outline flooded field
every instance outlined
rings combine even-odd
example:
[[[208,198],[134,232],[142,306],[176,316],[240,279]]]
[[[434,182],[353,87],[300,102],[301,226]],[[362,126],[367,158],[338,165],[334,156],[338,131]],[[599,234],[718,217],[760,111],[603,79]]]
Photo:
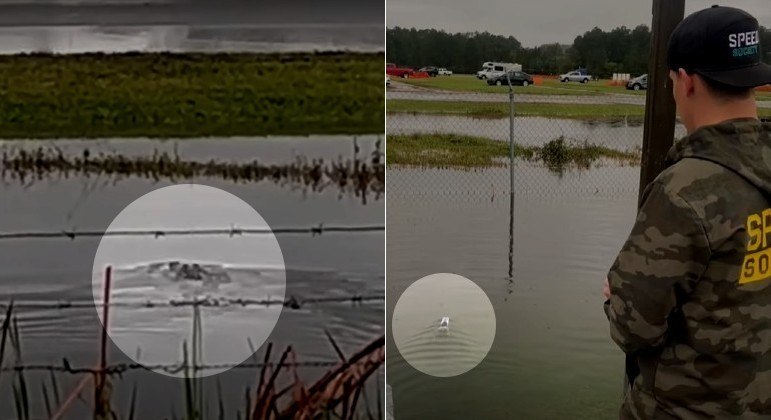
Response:
[[[541,145],[558,137],[563,136],[575,142],[587,142],[620,150],[627,150],[642,146],[643,128],[642,124],[630,124],[626,122],[611,123],[595,123],[573,120],[533,117],[517,117],[514,121],[514,142],[523,145]],[[478,118],[458,116],[399,114],[389,114],[388,119],[388,134],[429,134],[433,133],[469,135],[509,142],[509,118]],[[676,128],[676,137],[685,136],[685,127],[678,124]]]
[[[305,0],[282,4],[265,4],[243,1],[232,1],[213,3],[178,0],[112,0],[93,2],[62,0],[51,1],[47,0],[7,1],[0,1],[0,54],[35,52],[64,53],[93,52],[160,51],[183,52],[272,52],[348,51],[369,52],[383,51],[384,37],[382,25],[384,10],[381,3],[374,1],[336,0],[335,7]]]
[[[274,342],[274,355],[291,344],[300,361],[334,362],[338,359],[324,332],[328,330],[346,355],[355,352],[383,333],[383,300],[301,304],[316,298],[384,295],[383,232],[321,232],[317,234],[276,234],[284,258],[286,282],[285,297],[294,297],[297,303],[284,308],[267,342]],[[91,367],[97,359],[101,326],[96,307],[67,307],[66,302],[93,302],[91,273],[100,237],[0,240],[0,300],[5,302],[12,298],[19,302],[49,302],[53,307],[17,309],[24,364],[61,365],[64,358],[74,367]],[[0,185],[0,232],[47,232],[104,230],[124,207],[145,194],[173,183],[167,179],[155,180],[129,176],[118,181],[110,176],[70,174],[68,178],[56,176],[40,180],[5,179]],[[199,176],[185,181],[218,188],[236,196],[256,210],[271,227],[292,227],[384,225],[384,200],[373,196],[364,203],[360,197],[334,189],[310,191],[268,182],[236,183],[219,178]],[[258,158],[274,164],[293,162],[299,155],[309,159],[351,157],[353,150],[353,138],[241,139],[164,141],[139,140],[55,141],[65,155],[80,156],[86,147],[93,153],[119,153],[129,156],[153,155],[154,150],[175,150],[184,159],[205,161],[211,158],[236,162]],[[115,385],[113,403],[121,415],[127,413],[133,385],[138,384],[137,418],[158,418],[182,413],[184,389],[180,380],[141,370],[128,371]],[[217,385],[221,382],[224,403],[243,410],[244,389],[255,386],[256,370],[235,369],[201,380],[211,405],[217,400]],[[41,382],[49,377],[48,372],[29,372],[27,376],[34,419],[44,415]],[[193,309],[179,308],[135,308],[138,323],[150,322],[154,317],[187,318]],[[12,374],[0,376],[0,420],[15,418],[12,408]],[[244,285],[265,275],[265,269],[227,268],[233,285]],[[239,308],[200,308],[204,327],[209,317],[230,313],[237,318]],[[300,375],[312,382],[329,369],[324,364],[299,368]],[[62,395],[68,393],[82,377],[57,373]],[[131,363],[131,358],[112,343],[109,351],[111,363]],[[48,142],[3,142],[0,148],[32,149]],[[89,412],[85,404],[77,403],[65,418],[85,418]],[[376,136],[356,139],[361,151],[373,151]],[[375,409],[375,384],[372,380],[368,404]],[[122,318],[121,327],[128,328],[140,325]],[[232,221],[222,219],[220,227],[230,228]],[[124,277],[133,273],[129,267],[118,273]],[[203,245],[206,238],[189,238]],[[254,307],[241,313],[255,314]],[[238,346],[249,347],[246,339]]]
[[[373,135],[356,137],[338,136],[320,136],[298,137],[275,136],[256,139],[248,137],[230,137],[226,138],[212,137],[197,139],[169,140],[136,138],[126,139],[70,139],[19,141],[0,140],[0,151],[4,149],[16,149],[35,150],[40,147],[54,147],[69,156],[78,156],[87,148],[94,156],[100,153],[111,154],[117,152],[126,157],[145,156],[149,153],[174,153],[184,160],[204,161],[212,159],[237,163],[249,162],[256,159],[266,164],[291,162],[298,157],[305,157],[312,159],[332,160],[350,157],[354,151],[355,143],[359,145],[361,155],[367,155],[375,150],[376,141],[383,137]]]
[[[495,311],[496,335],[487,357],[475,368],[456,377],[438,378],[421,373],[405,361],[398,351],[388,351],[388,383],[393,391],[394,419],[491,418],[575,418],[588,419],[615,418],[622,395],[623,356],[609,338],[607,321],[602,310],[601,284],[618,250],[626,238],[634,220],[640,168],[606,165],[586,171],[566,171],[560,177],[542,167],[519,162],[516,166],[514,208],[509,197],[509,169],[454,170],[389,168],[388,178],[387,249],[387,317],[390,329],[397,298],[415,281],[432,273],[454,273],[471,279],[486,292]],[[442,350],[429,346],[435,365],[443,362]],[[389,331],[389,349],[397,348]],[[418,322],[414,329],[426,327]],[[462,337],[470,332],[457,331]]]
[[[382,25],[367,23],[341,24],[316,24],[312,23],[296,24],[280,24],[248,25],[199,25],[109,26],[60,26],[0,27],[0,54],[28,53],[32,52],[67,53],[104,52],[117,53],[134,51],[151,52],[250,52],[254,53],[332,51],[374,52],[383,50],[383,40]]]

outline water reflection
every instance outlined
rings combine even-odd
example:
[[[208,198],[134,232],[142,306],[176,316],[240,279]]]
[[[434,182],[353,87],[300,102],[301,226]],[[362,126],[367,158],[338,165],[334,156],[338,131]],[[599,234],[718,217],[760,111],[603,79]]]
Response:
[[[416,372],[399,352],[388,352],[389,383],[393,388],[395,418],[610,418],[617,410],[623,370],[623,357],[609,339],[599,293],[602,280],[634,221],[640,168],[607,166],[586,171],[567,171],[562,178],[550,174],[547,168],[516,163],[513,211],[508,169],[465,171],[388,168],[388,291],[387,314],[394,313],[396,298],[420,276],[432,272],[457,272],[475,280],[488,295],[498,318],[495,341],[483,363],[458,378],[438,379]],[[499,194],[492,195],[491,183]]]
[[[457,376],[474,368],[485,358],[495,337],[495,315],[489,299],[481,288],[471,280],[462,276],[448,272],[429,275],[414,282],[399,297],[394,310],[392,324],[393,337],[400,355],[414,368],[428,375],[440,377]]]

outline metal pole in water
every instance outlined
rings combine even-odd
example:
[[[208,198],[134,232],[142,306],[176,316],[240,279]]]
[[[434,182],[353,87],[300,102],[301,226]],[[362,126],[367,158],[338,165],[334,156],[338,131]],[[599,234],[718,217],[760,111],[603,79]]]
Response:
[[[514,184],[514,162],[515,156],[514,133],[514,119],[515,115],[514,100],[514,93],[512,84],[508,72],[507,73],[507,78],[509,85],[509,94],[510,116],[509,132],[510,150],[510,193],[512,196],[512,204],[513,202],[513,197],[515,189]]]
[[[513,282],[513,253],[514,231],[514,208],[515,186],[515,175],[514,171],[515,155],[514,130],[514,119],[515,115],[514,100],[514,93],[510,78],[507,72],[507,77],[509,84],[509,94],[510,116],[509,132],[510,152],[510,212],[509,235],[509,283]]]

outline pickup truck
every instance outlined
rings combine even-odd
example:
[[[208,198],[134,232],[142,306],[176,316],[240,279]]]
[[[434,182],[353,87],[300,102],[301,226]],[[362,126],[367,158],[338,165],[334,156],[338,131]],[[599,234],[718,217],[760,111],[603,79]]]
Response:
[[[579,82],[584,84],[589,82],[593,77],[580,71],[573,71],[559,76],[561,82],[563,83],[571,81]]]
[[[450,70],[448,70],[444,68],[439,68],[438,71],[438,75],[442,76],[443,75],[450,76],[454,73]]]
[[[414,75],[414,70],[409,68],[400,68],[395,65],[397,64],[390,63],[386,63],[386,74],[396,77],[405,78],[409,78],[413,73]]]

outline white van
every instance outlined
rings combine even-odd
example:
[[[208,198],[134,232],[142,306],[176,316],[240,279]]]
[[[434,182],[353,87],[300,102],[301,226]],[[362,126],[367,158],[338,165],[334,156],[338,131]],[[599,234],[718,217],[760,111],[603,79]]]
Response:
[[[503,75],[509,71],[522,71],[522,65],[514,63],[486,62],[482,64],[482,69],[475,74],[478,79],[487,79],[492,78]]]

